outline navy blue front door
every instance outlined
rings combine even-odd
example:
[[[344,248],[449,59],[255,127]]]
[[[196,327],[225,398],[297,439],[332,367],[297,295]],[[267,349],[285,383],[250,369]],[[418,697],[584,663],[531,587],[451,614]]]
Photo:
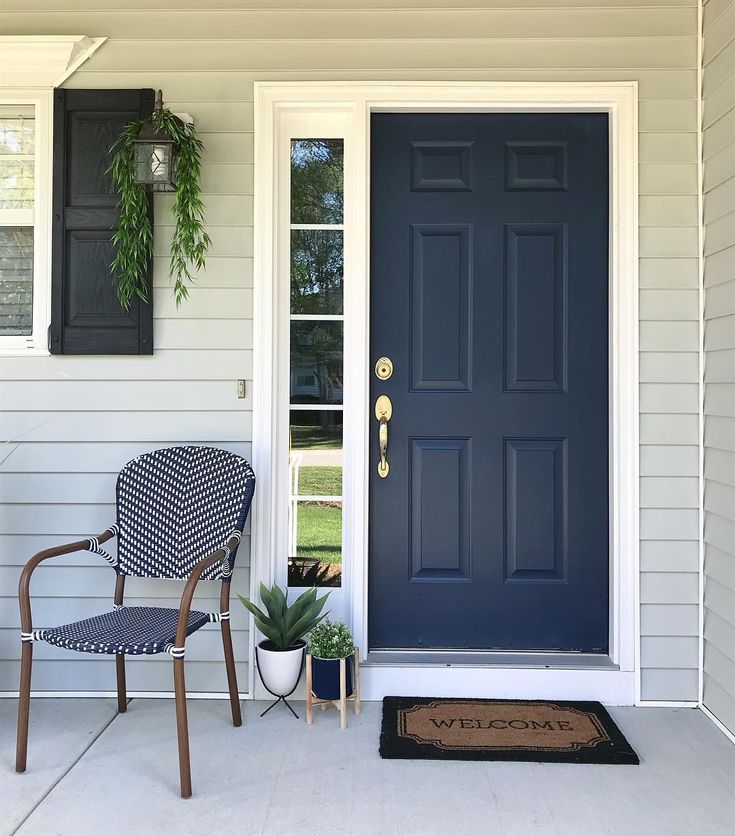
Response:
[[[605,114],[377,114],[372,117],[371,276],[371,362],[385,355],[393,362],[393,376],[381,381],[371,368],[371,409],[380,393],[391,398],[393,410],[388,426],[388,477],[379,476],[379,425],[371,410],[370,473],[369,636],[371,648],[424,648],[607,651],[608,632],[608,120]]]

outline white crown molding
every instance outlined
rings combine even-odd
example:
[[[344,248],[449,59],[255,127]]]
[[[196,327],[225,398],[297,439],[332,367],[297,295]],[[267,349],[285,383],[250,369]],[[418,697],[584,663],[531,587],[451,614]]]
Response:
[[[59,86],[89,58],[107,39],[103,37],[93,38],[82,35],[70,35],[66,36],[0,36],[0,49],[3,55],[3,59],[0,65],[0,87],[8,88],[55,87]]]

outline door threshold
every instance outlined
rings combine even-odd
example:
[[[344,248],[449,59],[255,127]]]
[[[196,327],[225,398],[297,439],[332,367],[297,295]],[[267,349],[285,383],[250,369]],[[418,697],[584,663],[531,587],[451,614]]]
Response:
[[[421,650],[373,650],[368,652],[367,660],[363,664],[370,666],[417,667],[463,667],[538,668],[610,671],[619,671],[619,666],[606,654],[569,652],[493,651]]]

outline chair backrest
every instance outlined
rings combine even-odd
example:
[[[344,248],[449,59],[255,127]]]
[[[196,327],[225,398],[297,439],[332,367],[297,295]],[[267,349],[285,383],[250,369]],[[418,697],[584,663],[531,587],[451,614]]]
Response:
[[[225,544],[233,532],[242,532],[254,492],[255,476],[248,462],[236,455],[220,449],[195,446],[181,446],[157,450],[132,459],[120,472],[117,482],[118,561],[117,570],[120,574],[149,577],[186,579],[198,561]],[[236,549],[230,554],[229,569],[218,562],[203,574],[201,578],[212,580],[228,576],[234,563]]]

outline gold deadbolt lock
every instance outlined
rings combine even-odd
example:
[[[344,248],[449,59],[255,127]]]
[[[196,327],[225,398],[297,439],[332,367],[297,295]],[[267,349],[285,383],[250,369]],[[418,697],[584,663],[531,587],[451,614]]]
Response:
[[[377,378],[381,380],[387,380],[393,375],[393,364],[390,358],[383,356],[378,359],[375,365],[375,373]]]

